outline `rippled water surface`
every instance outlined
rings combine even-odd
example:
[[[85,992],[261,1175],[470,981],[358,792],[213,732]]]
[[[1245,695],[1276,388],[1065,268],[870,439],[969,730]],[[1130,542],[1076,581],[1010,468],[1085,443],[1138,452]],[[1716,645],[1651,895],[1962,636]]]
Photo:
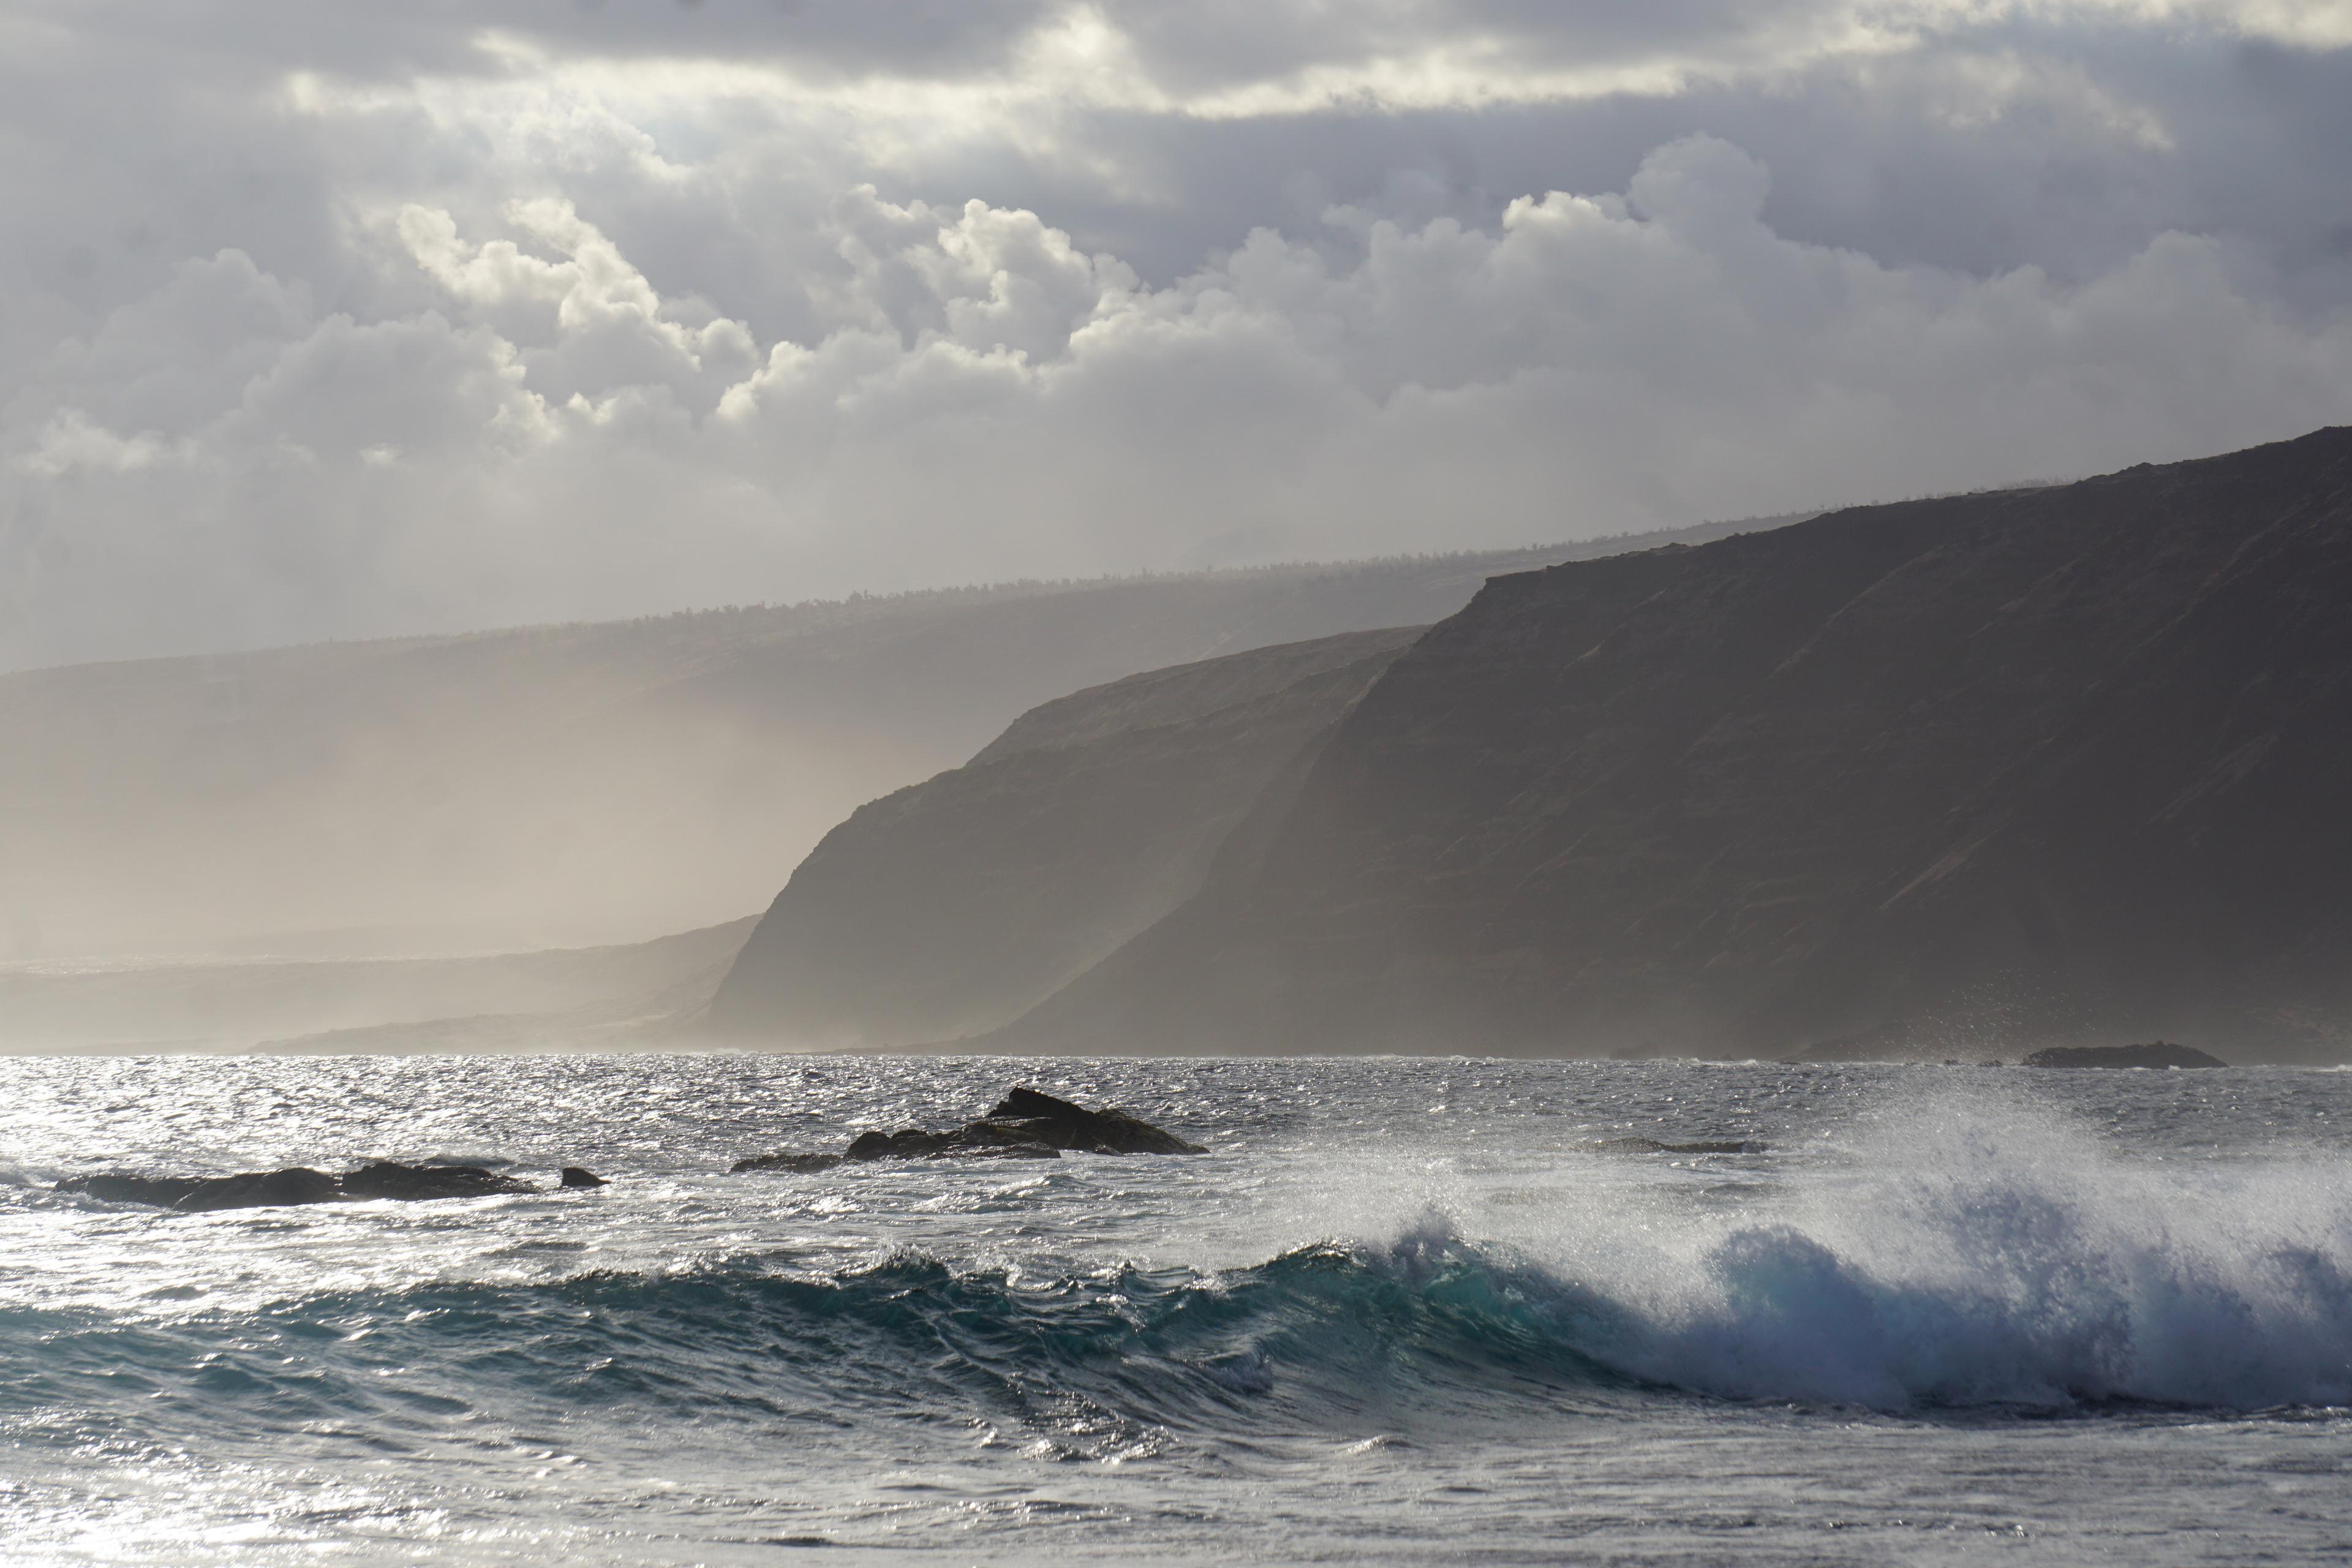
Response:
[[[2312,1562],[2352,1542],[2352,1075],[2278,1070],[2134,1073],[1421,1060],[1007,1062],[946,1058],[554,1056],[533,1058],[5,1059],[0,1079],[0,1560],[48,1563],[769,1563],[797,1559],[1643,1563]],[[180,1215],[53,1194],[58,1177],[110,1167],[190,1173],[382,1157],[504,1160],[536,1181],[579,1163],[613,1180],[601,1191]],[[811,1175],[725,1173],[744,1154],[834,1147],[863,1128],[961,1122],[1015,1081],[1129,1107],[1212,1146],[1209,1156],[857,1166]],[[1749,1143],[1740,1154],[1643,1152],[1600,1145],[1630,1137]]]

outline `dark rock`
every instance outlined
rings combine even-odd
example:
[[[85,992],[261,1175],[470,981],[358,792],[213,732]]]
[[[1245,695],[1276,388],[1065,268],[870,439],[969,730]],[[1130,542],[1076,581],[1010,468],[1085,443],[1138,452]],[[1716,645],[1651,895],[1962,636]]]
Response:
[[[240,1207],[283,1206],[333,1201],[342,1195],[335,1177],[312,1169],[299,1167],[264,1173],[243,1173],[215,1178],[181,1177],[150,1178],[121,1172],[66,1179],[57,1184],[57,1192],[79,1194],[106,1201],[174,1209],[183,1212],[208,1212]]]
[[[896,1157],[906,1157],[918,1152],[929,1152],[929,1147],[919,1149],[915,1145],[930,1136],[917,1129],[909,1129],[897,1134],[870,1131],[859,1135],[847,1146],[844,1158],[853,1161],[867,1161]]]
[[[1118,1109],[1094,1110],[1027,1088],[1014,1088],[983,1118],[945,1132],[910,1127],[891,1133],[874,1130],[857,1135],[841,1154],[777,1153],[739,1161],[730,1169],[736,1173],[772,1170],[813,1173],[846,1162],[952,1158],[1053,1159],[1066,1150],[1110,1154],[1148,1153],[1203,1153],[1206,1150]]]
[[[302,1205],[334,1201],[343,1195],[335,1177],[311,1168],[295,1167],[267,1173],[246,1173],[202,1182],[171,1205],[175,1211],[192,1213],[251,1207]]]
[[[584,1168],[576,1166],[564,1166],[560,1173],[560,1186],[566,1189],[575,1188],[582,1189],[600,1187],[608,1184],[607,1181]]]
[[[2060,1068],[2196,1068],[2225,1067],[2229,1064],[2200,1049],[2163,1041],[2111,1047],[2053,1047],[2029,1054],[2022,1061],[2028,1067]]]
[[[1018,1129],[975,1122],[951,1131],[932,1131],[911,1127],[894,1133],[866,1132],[852,1142],[843,1157],[851,1161],[952,1157],[1057,1158],[1059,1151],[1043,1139]]]
[[[527,1192],[535,1190],[530,1184],[473,1165],[412,1165],[388,1161],[376,1161],[343,1175],[341,1184],[343,1195],[356,1199],[390,1199],[415,1201]]]
[[[1616,1153],[1747,1154],[1764,1152],[1766,1145],[1751,1141],[1705,1141],[1673,1142],[1638,1136],[1626,1136],[1600,1141],[1591,1145],[1596,1152]]]
[[[120,1172],[67,1178],[55,1184],[55,1192],[85,1195],[107,1202],[131,1204],[168,1208],[206,1184],[205,1178],[154,1178]]]
[[[1029,1137],[1056,1148],[1102,1153],[1192,1154],[1207,1152],[1205,1148],[1162,1130],[1118,1108],[1093,1110],[1028,1088],[1016,1087],[993,1107],[983,1122],[975,1124],[1010,1136]]]
[[[471,1165],[409,1165],[383,1160],[337,1177],[305,1166],[209,1178],[184,1177],[151,1178],[120,1172],[69,1178],[57,1184],[56,1191],[192,1213],[250,1207],[301,1205],[348,1199],[426,1200],[536,1190],[529,1184]]]

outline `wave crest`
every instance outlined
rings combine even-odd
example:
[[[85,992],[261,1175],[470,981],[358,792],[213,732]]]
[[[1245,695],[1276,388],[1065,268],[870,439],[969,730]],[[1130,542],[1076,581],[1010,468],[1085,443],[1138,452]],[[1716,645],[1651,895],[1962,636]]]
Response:
[[[611,1403],[838,1427],[874,1416],[1045,1430],[1088,1453],[1129,1452],[1171,1431],[1415,1429],[1527,1406],[1601,1411],[1668,1395],[1817,1403],[1901,1411],[2028,1405],[2064,1410],[2125,1403],[2241,1411],[2352,1403],[2352,1205],[2334,1158],[2163,1170],[2121,1166],[2054,1124],[1937,1113],[1890,1128],[1887,1145],[1818,1163],[1742,1209],[1605,1194],[1511,1242],[1468,1238],[1455,1223],[1426,1215],[1381,1243],[1317,1243],[1228,1272],[1118,1265],[1042,1279],[901,1250],[837,1272],[799,1272],[789,1257],[742,1257],[673,1272],[590,1272],[546,1283],[444,1283],[308,1296],[249,1312],[132,1319],[58,1311],[0,1314],[0,1408],[101,1407],[128,1390],[226,1420],[247,1407],[256,1426],[497,1409],[525,1419]]]

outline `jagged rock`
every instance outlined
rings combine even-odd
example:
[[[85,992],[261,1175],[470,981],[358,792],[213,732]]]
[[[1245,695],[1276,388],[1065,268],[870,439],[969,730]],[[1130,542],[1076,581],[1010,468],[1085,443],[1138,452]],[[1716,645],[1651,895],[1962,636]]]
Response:
[[[560,1187],[583,1189],[599,1187],[609,1184],[606,1180],[582,1167],[565,1165],[560,1172]]]
[[[1109,1154],[1150,1153],[1187,1154],[1208,1151],[1118,1108],[1096,1111],[1028,1088],[1014,1088],[983,1118],[951,1131],[937,1131],[909,1127],[895,1132],[870,1131],[856,1137],[841,1154],[781,1152],[736,1162],[732,1173],[775,1170],[814,1173],[841,1163],[895,1159],[969,1158],[1057,1159],[1065,1150]]]
[[[980,1126],[1012,1136],[1032,1137],[1055,1148],[1103,1153],[1194,1154],[1208,1151],[1117,1108],[1095,1111],[1031,1089],[1017,1086],[992,1108]]]
[[[127,1173],[110,1173],[63,1179],[55,1185],[58,1192],[191,1213],[249,1207],[290,1206],[345,1200],[389,1199],[415,1201],[536,1191],[530,1184],[471,1165],[412,1165],[380,1160],[338,1176],[304,1166],[216,1177],[147,1177]]]
[[[2194,1068],[2227,1067],[2227,1062],[2196,1048],[2160,1040],[2149,1043],[2110,1047],[2053,1047],[2032,1053],[2023,1058],[2023,1065],[2039,1068]]]

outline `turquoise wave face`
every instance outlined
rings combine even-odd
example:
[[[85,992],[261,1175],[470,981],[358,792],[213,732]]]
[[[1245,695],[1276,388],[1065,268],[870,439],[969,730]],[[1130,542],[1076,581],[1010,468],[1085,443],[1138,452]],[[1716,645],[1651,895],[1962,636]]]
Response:
[[[961,1270],[911,1249],[831,1274],[795,1271],[789,1258],[746,1257],[655,1274],[596,1271],[534,1284],[447,1283],[298,1297],[249,1313],[127,1321],[87,1312],[19,1310],[0,1317],[0,1414],[116,1411],[203,1436],[263,1437],[272,1431],[352,1423],[414,1436],[470,1423],[652,1419],[782,1426],[909,1423],[991,1429],[1091,1455],[1150,1451],[1172,1437],[1381,1429],[1412,1437],[1499,1422],[1625,1413],[1654,1399],[1801,1401],[1917,1412],[2009,1406],[2102,1410],[2135,1404],[2236,1410],[2343,1405],[2352,1385],[2352,1287],[2338,1260],[2306,1247],[2275,1250],[2255,1275],[2228,1279],[2129,1256],[2067,1256],[2041,1215],[2045,1289],[2022,1294],[1997,1272],[1942,1283],[1882,1279],[1788,1225],[1737,1228],[1697,1259],[1704,1285],[1646,1304],[1462,1239],[1431,1220],[1386,1245],[1315,1245],[1223,1274],[1125,1265],[1043,1279],[1005,1268]],[[86,1442],[87,1422],[56,1435]]]
[[[960,1271],[912,1251],[825,1277],[793,1272],[785,1259],[740,1258],[657,1275],[599,1271],[530,1285],[427,1284],[386,1292],[326,1293],[271,1304],[258,1312],[126,1322],[88,1313],[18,1310],[0,1317],[0,1413],[131,1406],[143,1421],[184,1420],[194,1432],[260,1434],[289,1425],[373,1421],[409,1428],[492,1415],[507,1421],[656,1412],[664,1420],[994,1423],[1045,1436],[1230,1432],[1238,1425],[1344,1429],[1385,1408],[1409,1408],[1416,1424],[1466,1419],[1498,1397],[1542,1403],[1623,1382],[1579,1352],[1563,1328],[1563,1289],[1536,1271],[1499,1267],[1458,1242],[1421,1240],[1392,1249],[1313,1247],[1216,1278],[1122,1265],[1077,1277],[1034,1279],[1005,1270]]]
[[[1015,1069],[991,1062],[731,1058],[367,1062],[0,1063],[16,1142],[0,1176],[0,1563],[772,1563],[781,1542],[920,1549],[943,1560],[1223,1560],[1243,1538],[1274,1559],[1668,1555],[1790,1564],[1932,1556],[1960,1541],[2061,1538],[2060,1556],[2123,1562],[2151,1530],[2176,1545],[2226,1517],[2232,1558],[2294,1560],[2352,1531],[2352,1500],[2326,1479],[2352,1458],[2352,1074],[2099,1074],[1476,1062],[1071,1063],[1048,1086],[1132,1106],[1213,1146],[1181,1161],[1076,1156],[1018,1170],[927,1162],[733,1177],[732,1159],[987,1105]],[[511,1158],[541,1190],[467,1199],[177,1215],[54,1193],[58,1176],[113,1163],[200,1173],[301,1163],[331,1168],[373,1154]],[[545,1190],[569,1162],[614,1178],[584,1194]]]

